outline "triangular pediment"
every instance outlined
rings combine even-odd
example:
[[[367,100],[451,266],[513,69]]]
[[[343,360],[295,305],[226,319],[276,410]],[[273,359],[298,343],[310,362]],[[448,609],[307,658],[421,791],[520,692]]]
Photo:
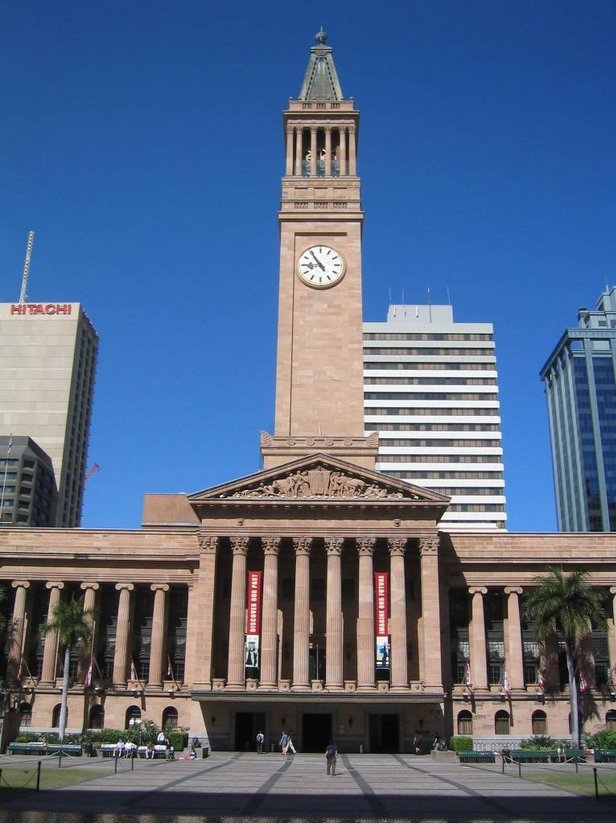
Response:
[[[213,502],[292,502],[334,501],[342,503],[414,502],[445,507],[450,502],[448,497],[382,474],[321,453],[316,453],[225,484],[194,493],[187,498],[193,506]]]

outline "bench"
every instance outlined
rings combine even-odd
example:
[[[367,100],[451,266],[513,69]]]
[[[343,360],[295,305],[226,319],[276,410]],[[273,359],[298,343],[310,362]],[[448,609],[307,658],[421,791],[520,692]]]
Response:
[[[82,746],[79,744],[66,744],[58,742],[54,743],[36,742],[29,742],[25,743],[19,742],[12,742],[8,747],[10,754],[49,755],[53,755],[82,756]]]
[[[616,761],[616,749],[595,749],[594,754],[594,759],[595,763],[599,763]]]
[[[512,750],[509,757],[511,761],[518,763],[547,763],[558,760],[558,754],[556,750]]]
[[[114,753],[116,749],[116,744],[100,744],[101,757],[114,757]],[[157,745],[154,746],[154,751],[153,758],[167,758],[167,753],[165,745]],[[134,753],[138,758],[146,758],[147,746],[139,746]],[[123,755],[119,757],[125,757],[124,753]]]
[[[460,751],[458,754],[460,764],[469,763],[495,763],[495,754],[491,751]]]

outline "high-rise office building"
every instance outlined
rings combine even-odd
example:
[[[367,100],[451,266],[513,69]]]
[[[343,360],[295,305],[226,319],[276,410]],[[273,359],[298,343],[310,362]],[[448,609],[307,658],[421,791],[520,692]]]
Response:
[[[600,295],[596,310],[580,309],[578,313],[578,327],[566,330],[540,372],[547,398],[557,510],[558,530],[567,532],[590,531],[615,532],[616,526],[616,286]]]
[[[79,303],[2,303],[0,307],[0,435],[31,438],[51,459],[58,494],[54,522],[54,526],[78,526],[81,518],[84,476],[93,394],[98,336]]]
[[[397,305],[389,307],[386,323],[364,323],[364,379],[366,432],[379,431],[377,470],[449,496],[453,499],[439,524],[443,530],[504,530],[506,521],[501,436],[496,363],[492,324],[486,323],[459,323],[454,321],[451,305]]]
[[[45,527],[54,526],[57,492],[55,484],[51,459],[32,439],[26,436],[0,436],[0,524],[33,527]]]

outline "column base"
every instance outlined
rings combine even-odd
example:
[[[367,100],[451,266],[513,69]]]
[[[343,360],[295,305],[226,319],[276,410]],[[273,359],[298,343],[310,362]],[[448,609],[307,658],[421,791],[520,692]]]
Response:
[[[376,686],[375,684],[372,684],[368,685],[358,685],[357,688],[357,692],[376,692],[377,690]]]
[[[246,690],[246,686],[245,683],[227,683],[225,687],[225,691],[230,692],[242,692]]]
[[[307,683],[305,684],[297,683],[293,683],[291,687],[291,692],[300,692],[311,691],[311,685]]]

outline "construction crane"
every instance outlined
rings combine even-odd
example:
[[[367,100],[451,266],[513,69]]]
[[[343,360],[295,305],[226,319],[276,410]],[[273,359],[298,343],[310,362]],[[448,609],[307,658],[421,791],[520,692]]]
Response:
[[[22,280],[19,302],[21,304],[25,303],[27,298],[27,289],[30,266],[35,233],[29,230],[23,269]]]
[[[84,484],[88,482],[88,481],[96,472],[100,470],[100,466],[98,463],[94,463],[87,469],[84,475]]]

